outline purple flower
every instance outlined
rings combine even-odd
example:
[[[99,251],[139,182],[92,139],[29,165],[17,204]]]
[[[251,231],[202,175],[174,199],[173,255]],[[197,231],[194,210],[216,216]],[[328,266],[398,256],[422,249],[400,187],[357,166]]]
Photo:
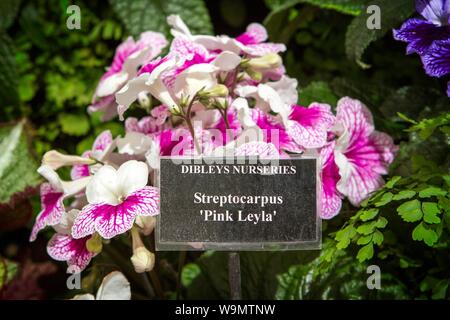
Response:
[[[450,73],[450,39],[448,40],[435,42],[427,52],[427,53],[422,56],[422,61],[427,74],[433,77],[441,77],[445,75]]]
[[[413,18],[406,21],[399,30],[393,30],[395,40],[403,41],[408,43],[407,50],[407,54],[415,53],[416,52],[421,55],[426,53],[435,41],[450,39],[450,28],[449,24],[450,12],[450,0],[416,0],[416,10],[421,14],[424,19],[420,18]]]

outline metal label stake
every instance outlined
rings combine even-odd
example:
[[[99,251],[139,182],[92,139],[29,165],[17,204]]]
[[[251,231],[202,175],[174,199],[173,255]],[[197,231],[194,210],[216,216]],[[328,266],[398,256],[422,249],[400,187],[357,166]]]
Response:
[[[228,274],[229,280],[230,296],[231,300],[242,300],[241,285],[241,281],[240,260],[240,256],[238,252],[230,252],[228,255]]]

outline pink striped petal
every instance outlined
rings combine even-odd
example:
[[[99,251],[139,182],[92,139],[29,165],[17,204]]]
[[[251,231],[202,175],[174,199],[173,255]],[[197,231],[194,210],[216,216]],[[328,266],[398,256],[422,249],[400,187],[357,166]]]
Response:
[[[103,151],[107,149],[110,145],[112,143],[113,139],[111,132],[109,130],[105,130],[97,136],[97,137],[93,144],[92,151]]]
[[[399,147],[394,144],[392,137],[385,133],[377,131],[374,131],[371,136],[372,139],[375,145],[381,156],[383,162],[387,165],[391,164],[392,163],[399,148]]]
[[[258,44],[263,42],[266,41],[268,37],[266,29],[261,24],[257,23],[252,23],[247,27],[246,32],[245,32],[237,37],[235,39],[245,45]]]
[[[64,196],[63,192],[59,191],[54,188],[48,183],[43,183],[40,188],[41,202],[42,211],[38,214],[30,236],[30,241],[34,241],[36,238],[39,231],[43,229],[47,226],[52,226],[57,224],[61,221],[62,216],[65,211],[63,202]]]
[[[336,120],[344,125],[348,132],[351,138],[349,142],[350,144],[359,137],[362,136],[368,137],[374,130],[373,118],[370,111],[363,103],[358,100],[349,98],[350,97],[344,97],[339,100],[337,105]]]
[[[326,104],[313,103],[307,108],[296,105],[292,107],[292,111],[289,117],[290,121],[287,128],[290,135],[296,143],[305,148],[319,148],[325,145],[327,141],[327,133],[331,128],[335,122],[335,118],[331,111],[331,107]]]
[[[89,166],[90,165],[74,165],[71,170],[71,178],[72,180],[76,180],[81,178],[86,177],[90,175]],[[82,154],[82,157],[86,157],[87,158],[91,157],[92,152],[91,151],[87,151]]]
[[[260,141],[254,141],[252,142],[246,143],[236,149],[235,154],[237,156],[250,156],[271,157],[279,157],[279,153],[276,147],[272,143],[268,143]]]
[[[74,239],[69,235],[56,233],[50,240],[47,246],[47,251],[50,256],[54,259],[58,261],[67,261],[68,267],[68,271],[74,273],[78,273],[85,269],[91,260],[96,254],[89,252],[86,247],[86,243],[90,238],[90,236],[78,239]]]
[[[321,203],[321,210],[320,215],[322,219],[330,219],[338,214],[341,208],[342,204],[342,197],[339,193],[337,189],[337,183],[340,179],[339,170],[335,162],[333,151],[334,153],[335,142],[333,141],[321,149],[322,166],[321,179],[322,184]]]
[[[338,102],[337,113],[337,120],[344,125],[346,132],[337,141],[337,146],[335,155],[341,178],[338,184],[338,188],[343,194],[347,196],[353,205],[357,205],[374,191],[381,187],[384,182],[380,175],[388,173],[388,165],[392,162],[397,148],[393,143],[392,139],[388,135],[374,131],[373,119],[369,109],[359,101],[349,98],[343,98]]]
[[[159,213],[159,193],[157,189],[153,187],[147,186],[132,193],[125,198],[123,202],[117,205],[112,205],[103,203],[95,204],[90,204],[84,207],[75,220],[72,230],[72,234],[74,238],[81,238],[93,234],[96,230],[104,239],[109,239],[119,234],[121,234],[131,229],[136,216],[142,215],[145,216],[151,216]]]
[[[244,52],[252,56],[262,56],[271,53],[276,53],[283,52],[286,50],[286,46],[284,44],[270,43],[262,43],[258,44],[254,44],[245,46]]]

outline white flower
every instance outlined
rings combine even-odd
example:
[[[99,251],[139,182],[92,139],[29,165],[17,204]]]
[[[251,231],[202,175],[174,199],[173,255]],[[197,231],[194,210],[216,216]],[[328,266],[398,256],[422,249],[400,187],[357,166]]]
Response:
[[[131,293],[130,284],[123,274],[121,272],[115,271],[105,276],[97,292],[95,297],[91,294],[76,295],[72,300],[131,300]]]

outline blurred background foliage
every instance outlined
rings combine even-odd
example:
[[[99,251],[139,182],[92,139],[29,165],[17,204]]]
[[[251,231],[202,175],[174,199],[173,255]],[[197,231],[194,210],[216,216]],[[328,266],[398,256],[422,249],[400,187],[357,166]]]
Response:
[[[108,128],[115,135],[123,134],[123,125],[118,120],[102,123],[99,115],[86,112],[98,80],[113,57],[116,46],[127,37],[148,30],[160,31],[169,36],[165,18],[168,14],[179,13],[195,33],[239,35],[250,22],[261,22],[267,27],[271,41],[286,43],[288,50],[283,55],[287,73],[298,79],[300,104],[307,105],[314,101],[330,103],[334,108],[339,97],[349,95],[366,103],[374,115],[377,128],[392,135],[401,148],[391,170],[388,184],[357,209],[346,203],[338,217],[323,224],[323,251],[241,253],[243,297],[250,299],[411,299],[448,298],[450,281],[449,232],[450,228],[449,195],[449,100],[445,95],[446,80],[426,77],[417,55],[405,56],[405,44],[393,41],[392,30],[414,13],[413,0],[265,0],[255,1],[233,0],[106,0],[1,0],[0,7],[0,297],[7,299],[21,298],[34,299],[72,297],[76,292],[67,290],[63,263],[50,262],[45,250],[46,239],[40,238],[33,244],[28,243],[29,228],[40,206],[37,190],[41,180],[35,172],[40,156],[50,149],[79,154],[89,148],[97,134]],[[158,252],[156,268],[162,287],[154,292],[140,275],[124,271],[132,284],[134,298],[193,298],[224,299],[229,297],[225,252],[189,253],[180,267],[177,253]],[[129,271],[129,244],[121,237],[84,272],[82,291],[95,291],[103,275],[115,268]],[[367,30],[368,4],[376,4],[382,9],[382,30]],[[70,30],[66,27],[67,9],[73,3],[81,8],[81,30]],[[381,290],[369,290],[366,285],[368,265],[378,265],[381,270]],[[176,284],[181,276],[181,286]]]

